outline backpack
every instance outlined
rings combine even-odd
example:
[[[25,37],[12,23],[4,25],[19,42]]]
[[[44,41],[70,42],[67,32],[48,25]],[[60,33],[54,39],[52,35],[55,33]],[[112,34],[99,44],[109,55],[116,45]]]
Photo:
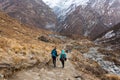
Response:
[[[51,56],[57,57],[57,53],[56,50],[52,50],[51,54],[53,55]]]
[[[61,54],[61,59],[66,61],[66,59],[65,54]]]

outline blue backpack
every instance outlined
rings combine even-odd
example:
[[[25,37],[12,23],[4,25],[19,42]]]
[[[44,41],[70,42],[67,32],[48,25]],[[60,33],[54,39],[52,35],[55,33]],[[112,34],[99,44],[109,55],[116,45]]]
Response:
[[[57,54],[56,50],[52,50],[52,54],[51,52],[52,56],[56,57],[57,55]]]

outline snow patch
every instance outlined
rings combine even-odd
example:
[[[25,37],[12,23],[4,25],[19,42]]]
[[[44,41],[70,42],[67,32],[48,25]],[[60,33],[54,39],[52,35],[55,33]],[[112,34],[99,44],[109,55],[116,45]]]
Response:
[[[111,0],[109,4],[110,6],[116,1],[113,0]]]
[[[45,27],[47,29],[55,28],[55,24],[53,23],[47,23]]]
[[[110,38],[114,36],[115,36],[115,32],[114,34],[113,31],[114,30],[110,31],[107,33],[106,33],[104,37],[106,38]]]
[[[82,5],[83,6],[88,4],[86,3],[90,0],[43,0],[47,5],[53,9],[56,14],[58,14],[59,18],[60,16],[64,16],[68,13],[72,13],[70,12],[74,11],[77,6]],[[56,8],[57,8],[57,9],[56,10]]]
[[[53,7],[57,6],[57,4],[58,4],[60,0],[43,0],[43,2],[44,2],[49,6],[52,8],[55,8]]]

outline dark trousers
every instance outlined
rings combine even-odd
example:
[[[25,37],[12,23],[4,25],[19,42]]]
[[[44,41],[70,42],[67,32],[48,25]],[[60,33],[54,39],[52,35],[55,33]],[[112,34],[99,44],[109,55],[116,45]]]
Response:
[[[65,60],[61,59],[60,60],[62,64],[62,68],[64,68],[64,61]]]
[[[52,56],[53,64],[55,68],[56,66],[56,57]]]

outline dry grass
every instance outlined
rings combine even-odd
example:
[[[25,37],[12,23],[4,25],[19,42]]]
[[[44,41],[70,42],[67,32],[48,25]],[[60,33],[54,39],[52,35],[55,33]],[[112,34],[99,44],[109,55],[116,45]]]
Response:
[[[58,49],[58,53],[60,53],[60,52],[63,47],[61,43],[63,43],[64,42],[55,38],[51,39],[48,38],[48,35],[53,33],[47,31],[35,28],[24,26],[26,25],[21,24],[17,21],[13,19],[10,19],[10,17],[6,15],[3,14],[5,13],[0,13],[0,68],[3,68],[3,66],[1,66],[1,64],[5,64],[9,65],[8,67],[4,65],[5,66],[4,69],[0,70],[0,74],[4,75],[5,76],[11,75],[18,70],[24,69],[29,67],[34,66],[41,63],[45,64],[49,62],[51,57],[51,50],[56,46]],[[88,51],[90,47],[94,46],[94,44],[90,41],[86,39],[82,39],[84,40],[79,40],[72,43],[72,46],[68,46],[68,47],[73,49],[74,55],[73,55],[71,60],[77,69],[90,76],[98,80],[96,77],[101,77],[103,73],[104,74],[106,73],[95,61],[84,59],[82,55],[80,52],[81,52],[84,53]],[[43,35],[51,42],[46,42],[39,40],[38,39],[39,36]],[[74,37],[76,37],[75,35]],[[81,51],[79,52],[77,51]],[[93,78],[92,80],[94,80]]]
[[[120,57],[118,52],[110,50],[107,50],[103,48],[99,48],[98,51],[103,54],[107,56]]]
[[[76,52],[72,57],[73,64],[75,64],[77,69],[85,73],[90,74],[93,76],[95,76],[99,78],[101,78],[103,74],[104,74],[108,73],[103,69],[102,69],[98,63],[92,60],[87,59],[83,58],[83,56],[79,53]]]
[[[105,74],[102,78],[101,80],[120,80],[120,76],[112,74]]]
[[[114,62],[116,66],[120,66],[119,56],[120,58],[119,52],[115,51],[102,49],[101,48],[97,50],[104,55],[105,55],[104,58],[104,60]]]
[[[94,46],[94,43],[86,39],[84,39],[77,41],[73,42],[71,47],[73,48],[71,49],[75,49],[81,52],[81,53],[85,53],[89,51],[89,48]]]
[[[45,30],[43,30],[36,28],[28,27],[24,25],[19,23],[19,22],[14,19],[11,18],[3,13],[0,12],[0,68],[2,67],[1,64],[9,64],[14,69],[11,69],[10,74],[12,74],[14,70],[19,69],[26,68],[30,66],[34,66],[36,64],[45,62],[44,63],[44,64],[48,62],[50,58],[51,58],[50,53],[54,46],[60,42],[60,40],[56,39],[51,40],[53,41],[52,43],[48,43],[44,42],[38,40],[38,36],[43,35],[47,36],[52,33]],[[8,75],[8,72],[5,72],[10,69],[6,67],[4,70],[0,71],[0,73],[1,75],[3,71],[5,73],[2,75]],[[59,47],[59,45],[56,46]]]
[[[120,66],[120,62],[117,58],[110,56],[112,57],[105,56],[103,59],[107,61],[114,62],[114,63],[116,66]]]

